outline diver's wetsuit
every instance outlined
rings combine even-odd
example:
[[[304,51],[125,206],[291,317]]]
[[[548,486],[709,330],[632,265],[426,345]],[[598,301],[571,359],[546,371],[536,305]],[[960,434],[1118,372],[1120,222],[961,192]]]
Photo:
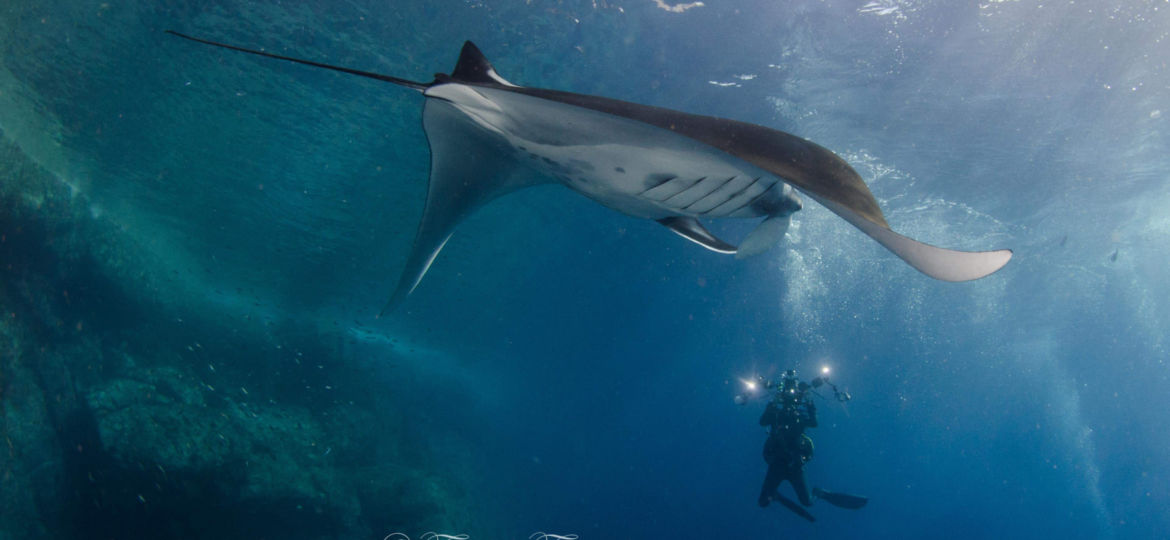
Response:
[[[804,429],[817,426],[815,405],[809,400],[799,404],[780,405],[775,402],[769,403],[759,420],[760,425],[770,427],[770,433],[764,448],[763,456],[768,465],[767,471],[758,501],[761,507],[767,506],[783,480],[789,480],[800,502],[806,506],[811,506],[809,490],[805,482],[803,468],[802,445],[806,444],[803,436]]]

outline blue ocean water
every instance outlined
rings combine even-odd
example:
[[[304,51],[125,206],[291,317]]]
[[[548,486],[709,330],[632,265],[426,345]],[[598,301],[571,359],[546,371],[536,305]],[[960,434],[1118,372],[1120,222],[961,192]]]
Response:
[[[1160,538],[1170,529],[1170,373],[1165,336],[1170,329],[1170,187],[1170,4],[1159,1],[763,1],[679,3],[650,0],[69,2],[9,0],[0,10],[0,129],[4,141],[2,251],[4,465],[3,534],[24,537],[420,537],[429,531],[475,538],[528,538],[534,531],[591,538]],[[429,157],[417,93],[392,85],[196,45],[167,35],[165,30],[421,81],[452,68],[463,40],[474,40],[504,77],[519,84],[597,95],[756,123],[809,138],[841,155],[863,175],[895,229],[927,242],[962,249],[1013,248],[1016,256],[1002,272],[972,283],[948,284],[922,276],[830,212],[808,200],[779,249],[746,261],[705,251],[653,223],[615,213],[559,186],[536,187],[495,201],[462,224],[402,310],[375,318],[394,288],[424,206]],[[743,379],[794,368],[811,377],[825,364],[853,401],[821,400],[809,484],[870,496],[867,507],[850,512],[817,502],[813,525],[780,507],[755,505],[765,468],[759,403],[733,404]],[[712,223],[718,235],[740,239],[751,223]]]

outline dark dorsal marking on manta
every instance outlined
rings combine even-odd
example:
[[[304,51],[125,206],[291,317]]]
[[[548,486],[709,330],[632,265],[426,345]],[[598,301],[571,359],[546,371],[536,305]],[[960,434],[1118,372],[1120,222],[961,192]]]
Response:
[[[471,41],[466,41],[456,65],[450,76],[454,80],[470,83],[495,84],[514,87],[496,73],[494,68],[483,53]]]
[[[424,94],[423,124],[432,152],[430,184],[422,219],[399,284],[387,308],[399,304],[415,288],[459,222],[492,199],[546,181],[515,174],[521,151],[552,165],[551,175],[585,196],[628,215],[654,219],[671,230],[711,250],[743,256],[761,252],[783,239],[791,213],[802,207],[789,185],[814,199],[925,274],[940,280],[965,281],[981,278],[1000,269],[1011,259],[1011,250],[964,252],[931,246],[895,233],[888,225],[878,203],[859,175],[840,157],[820,145],[788,133],[740,121],[691,114],[602,97],[518,86],[501,77],[475,44],[466,41],[451,75],[439,74],[426,83],[253,50],[166,31],[189,40],[251,54],[361,76],[410,88]],[[609,160],[614,156],[596,148],[600,141],[617,141],[617,147],[647,158],[644,164],[668,162],[683,155],[688,163],[700,163],[697,181],[671,177],[636,179],[611,174],[626,171]],[[766,217],[737,248],[711,235],[695,217],[699,214],[679,207],[698,209],[712,217]],[[750,179],[758,171],[766,172],[719,203],[710,196],[745,172]],[[569,169],[541,152],[593,164],[606,164],[605,172]],[[590,184],[587,190],[569,181],[567,172]],[[721,182],[722,172],[735,170],[737,175]],[[564,117],[576,118],[579,123],[559,121]],[[553,153],[540,148],[563,148]]]

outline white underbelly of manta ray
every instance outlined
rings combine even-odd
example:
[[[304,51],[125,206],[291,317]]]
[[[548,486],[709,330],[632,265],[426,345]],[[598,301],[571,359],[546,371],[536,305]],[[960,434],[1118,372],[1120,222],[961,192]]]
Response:
[[[747,204],[778,183],[772,176],[738,168],[724,161],[696,159],[697,155],[674,152],[667,149],[648,149],[638,152],[616,145],[578,146],[543,146],[522,141],[517,148],[526,154],[533,168],[604,205],[634,217],[658,219],[674,216],[721,218],[726,217],[758,217],[766,215],[762,206],[754,207]]]
[[[802,206],[793,189],[773,175],[731,155],[670,131],[615,116],[581,108],[570,108],[542,99],[501,90],[457,84],[442,84],[426,90],[426,96],[449,102],[480,130],[497,136],[513,153],[517,161],[609,207],[632,216],[657,220],[670,217],[747,218],[777,215],[787,216]]]
[[[425,210],[398,286],[383,312],[401,303],[414,290],[458,224],[479,207],[504,194],[536,184],[557,181],[602,204],[632,216],[653,219],[682,236],[713,251],[741,255],[760,252],[782,240],[791,214],[802,207],[796,189],[816,200],[923,273],[944,281],[967,281],[987,276],[1003,267],[1013,255],[1010,250],[966,252],[934,247],[897,234],[888,226],[879,205],[858,174],[836,154],[812,142],[784,132],[744,122],[690,114],[594,96],[517,86],[501,78],[475,45],[466,41],[454,71],[427,83],[308,61],[199,39],[168,31],[186,39],[252,54],[348,73],[408,87],[426,95],[422,119],[431,150],[431,173]],[[737,247],[717,238],[702,226],[698,218],[766,218]]]

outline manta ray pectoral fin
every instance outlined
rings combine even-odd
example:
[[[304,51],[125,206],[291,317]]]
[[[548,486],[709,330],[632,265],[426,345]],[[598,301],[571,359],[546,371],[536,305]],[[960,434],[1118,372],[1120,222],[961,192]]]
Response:
[[[661,224],[667,227],[677,234],[714,252],[725,254],[735,254],[737,250],[736,246],[730,244],[718,238],[708,231],[697,219],[690,217],[673,216],[657,220]]]
[[[1012,250],[1001,250],[978,252],[966,252],[941,248],[922,243],[899,234],[889,228],[873,222],[837,203],[812,195],[819,202],[861,230],[919,271],[929,276],[943,281],[956,282],[975,280],[991,274],[1003,267],[1012,257]]]
[[[467,116],[450,103],[439,99],[428,99],[424,107],[424,125],[431,151],[431,169],[426,204],[412,248],[396,289],[379,316],[397,307],[416,287],[459,223],[486,203],[502,195],[540,182],[529,175],[517,174],[517,167],[505,142],[496,135],[468,121]]]
[[[740,245],[736,255],[737,260],[760,254],[770,249],[782,241],[789,227],[791,219],[791,213],[787,213],[769,216],[747,235]]]

